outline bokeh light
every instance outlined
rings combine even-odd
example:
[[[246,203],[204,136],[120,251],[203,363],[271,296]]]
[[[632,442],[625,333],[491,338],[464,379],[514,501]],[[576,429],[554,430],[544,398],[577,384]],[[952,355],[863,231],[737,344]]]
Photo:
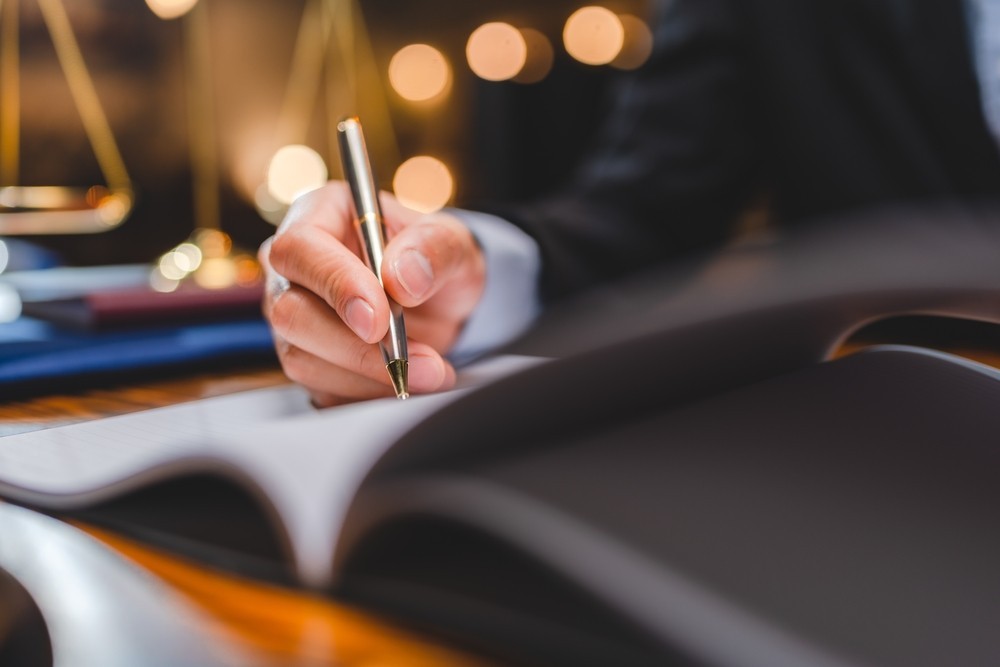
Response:
[[[304,145],[294,144],[280,148],[271,159],[268,169],[267,178],[268,190],[275,199],[284,204],[290,204],[298,197],[325,184],[329,174],[323,158],[313,149]]]
[[[177,18],[187,13],[197,4],[198,0],[146,0],[147,5],[159,18],[167,20]]]
[[[591,65],[602,65],[610,63],[621,51],[624,39],[624,28],[619,17],[608,9],[596,6],[588,6],[575,11],[566,21],[563,32],[564,45],[568,53],[578,61]]]
[[[426,44],[412,44],[404,47],[394,54],[390,61],[388,74],[391,86],[400,96],[409,101],[419,102],[431,100],[442,95],[449,86],[451,78],[451,70],[447,60],[441,52]]]
[[[194,282],[201,287],[208,289],[222,289],[236,284],[238,272],[236,261],[229,257],[213,257],[205,260],[199,270],[193,274]]]
[[[513,78],[520,72],[526,61],[527,55],[527,45],[521,32],[510,24],[499,22],[492,22],[481,25],[471,33],[466,45],[466,55],[469,66],[478,77],[491,81],[503,81]]]
[[[526,57],[525,64],[514,78],[515,82],[527,84],[540,82],[550,73],[554,62],[554,49],[548,38],[540,31],[530,28],[519,29],[526,44]]]
[[[415,156],[405,161],[397,170],[393,179],[393,189],[396,196],[404,205],[419,211],[427,213],[440,209],[449,202],[454,193],[454,180],[447,166],[438,159],[428,156]]]
[[[635,16],[626,14],[618,16],[623,25],[624,33],[623,46],[619,53],[610,63],[615,68],[626,70],[634,70],[643,65],[651,55],[653,47],[653,35],[646,22]]]
[[[287,209],[287,205],[280,202],[271,194],[266,183],[261,183],[255,191],[254,200],[254,205],[257,212],[264,220],[272,224],[277,225],[281,222]]]
[[[165,277],[158,266],[150,272],[149,281],[150,288],[155,291],[163,293],[169,293],[177,290],[180,285],[181,279]]]

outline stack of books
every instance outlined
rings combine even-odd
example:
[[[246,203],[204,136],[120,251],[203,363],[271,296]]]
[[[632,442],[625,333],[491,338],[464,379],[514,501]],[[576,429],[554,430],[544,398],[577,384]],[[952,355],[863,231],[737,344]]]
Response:
[[[148,286],[149,267],[138,265],[105,267],[59,268],[8,274],[1,279],[9,298],[20,300],[20,317],[0,325],[0,396],[22,398],[38,392],[68,391],[95,386],[108,382],[202,368],[218,368],[227,364],[274,359],[272,335],[261,311],[262,282],[212,289],[185,282],[172,292],[159,292]]]

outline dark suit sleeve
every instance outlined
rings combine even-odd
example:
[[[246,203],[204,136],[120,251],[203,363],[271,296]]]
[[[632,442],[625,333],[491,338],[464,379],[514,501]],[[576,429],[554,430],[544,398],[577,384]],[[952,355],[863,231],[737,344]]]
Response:
[[[720,243],[727,235],[731,225],[752,191],[756,149],[750,126],[750,84],[746,75],[739,21],[729,0],[674,0],[664,6],[656,17],[654,54],[617,93],[615,105],[594,152],[580,168],[570,187],[531,203],[496,207],[492,210],[526,230],[540,243],[543,258],[542,297],[549,302],[679,255]]]

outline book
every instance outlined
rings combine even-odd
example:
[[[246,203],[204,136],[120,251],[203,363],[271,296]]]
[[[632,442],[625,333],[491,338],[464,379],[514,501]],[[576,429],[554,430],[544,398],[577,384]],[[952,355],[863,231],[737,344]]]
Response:
[[[261,319],[262,280],[251,284],[212,289],[199,286],[193,283],[184,283],[171,292],[156,291],[147,284],[98,289],[79,294],[38,299],[23,299],[21,312],[26,316],[43,320],[65,327],[90,331],[169,325],[255,319]]]
[[[451,392],[315,410],[299,387],[270,388],[0,439],[0,497],[63,516],[86,518],[228,569],[336,596],[518,665],[888,665],[989,664],[1000,652],[1000,641],[988,620],[1000,616],[1000,539],[995,531],[1000,485],[993,434],[1000,432],[1000,371],[951,354],[913,346],[886,345],[838,358],[836,344],[865,322],[909,312],[996,322],[1000,294],[995,231],[978,225],[925,226],[896,218],[887,227],[866,228],[860,245],[827,231],[778,245],[737,250],[721,264],[699,264],[657,281],[625,284],[552,313],[512,347],[463,369],[461,385]],[[851,271],[830,268],[848,257]]]
[[[31,395],[78,391],[129,380],[142,380],[184,372],[202,371],[253,364],[273,364],[277,361],[270,326],[260,316],[250,319],[150,326],[101,331],[87,331],[63,328],[46,321],[23,317],[0,326],[0,399],[23,399]]]
[[[887,347],[812,366],[670,410],[595,424],[577,416],[583,430],[565,429],[572,402],[552,412],[538,398],[565,369],[555,360],[505,357],[479,369],[490,382],[405,401],[389,399],[317,412],[297,387],[272,388],[0,439],[0,495],[28,506],[105,525],[227,569],[336,596],[516,664],[651,665],[672,663],[810,665],[927,664],[946,653],[970,665],[1000,649],[995,633],[977,621],[1000,612],[1000,579],[994,571],[1000,548],[993,526],[1000,503],[1000,486],[988,434],[1000,431],[1000,372],[973,362],[917,348]],[[514,414],[493,410],[498,393],[523,396]],[[936,632],[910,634],[913,627],[934,627]]]

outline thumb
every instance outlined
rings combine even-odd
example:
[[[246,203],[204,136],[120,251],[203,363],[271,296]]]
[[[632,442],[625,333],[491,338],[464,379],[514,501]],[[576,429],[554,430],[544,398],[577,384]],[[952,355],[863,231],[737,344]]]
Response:
[[[434,213],[422,217],[417,221],[398,230],[386,249],[383,262],[383,278],[387,290],[404,307],[414,307],[425,303],[437,296],[442,297],[434,308],[444,314],[450,310],[453,317],[463,317],[469,313],[481,295],[485,280],[485,260],[470,230],[454,216],[442,213]]]

